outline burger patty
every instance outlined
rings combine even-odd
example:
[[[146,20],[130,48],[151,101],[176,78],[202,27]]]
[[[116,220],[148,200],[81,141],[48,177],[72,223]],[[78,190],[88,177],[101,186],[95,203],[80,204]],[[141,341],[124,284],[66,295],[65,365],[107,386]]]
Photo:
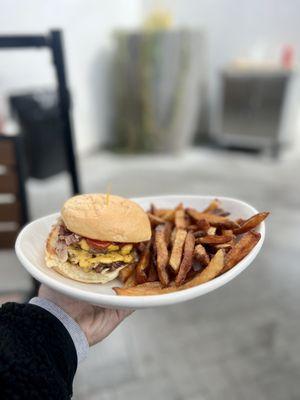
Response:
[[[121,262],[115,262],[111,264],[110,263],[109,268],[110,270],[114,270],[121,267],[127,265]],[[103,271],[103,269],[107,268],[108,266],[104,264],[100,264],[92,270],[98,273],[99,273]]]

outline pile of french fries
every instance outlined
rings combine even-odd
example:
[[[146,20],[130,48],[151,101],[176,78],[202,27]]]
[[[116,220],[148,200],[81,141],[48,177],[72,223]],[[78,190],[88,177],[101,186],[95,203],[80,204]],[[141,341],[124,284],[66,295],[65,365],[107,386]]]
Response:
[[[118,295],[137,296],[164,294],[193,287],[209,281],[231,269],[245,257],[254,247],[260,239],[261,234],[253,230],[268,216],[269,212],[261,212],[246,220],[241,219],[235,220],[229,218],[230,214],[223,209],[219,201],[215,198],[202,212],[192,208],[185,208],[181,202],[175,209],[160,209],[152,205],[148,213],[152,229],[152,237],[150,241],[139,246],[139,263],[129,265],[120,271],[119,278],[124,284],[122,288],[113,288]]]

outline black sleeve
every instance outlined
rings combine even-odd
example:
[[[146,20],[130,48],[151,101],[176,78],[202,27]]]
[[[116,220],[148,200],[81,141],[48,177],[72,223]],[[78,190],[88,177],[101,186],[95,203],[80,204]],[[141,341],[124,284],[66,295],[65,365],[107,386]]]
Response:
[[[56,399],[70,399],[72,395],[72,384],[77,365],[77,357],[74,344],[67,330],[57,318],[47,311],[35,305],[27,304],[6,303],[0,309],[0,397],[7,400],[16,399],[37,400]]]

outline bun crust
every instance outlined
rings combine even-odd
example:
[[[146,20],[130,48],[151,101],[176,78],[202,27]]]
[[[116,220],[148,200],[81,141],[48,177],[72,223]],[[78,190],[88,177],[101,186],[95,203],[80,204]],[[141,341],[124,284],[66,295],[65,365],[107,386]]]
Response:
[[[126,266],[121,266],[121,267],[111,271],[105,269],[99,273],[93,271],[87,272],[83,271],[83,269],[67,261],[63,262],[57,257],[55,250],[55,245],[57,238],[59,226],[55,226],[50,233],[46,243],[45,255],[45,259],[46,265],[62,275],[73,280],[85,283],[105,283],[110,281],[114,279],[118,276],[120,270]]]
[[[117,196],[109,195],[108,200],[106,194],[85,194],[72,197],[66,201],[61,211],[62,218],[67,228],[71,231],[77,234],[88,238],[105,241],[136,243],[149,240],[151,236],[151,229],[149,219],[144,210],[137,204],[127,199]]]

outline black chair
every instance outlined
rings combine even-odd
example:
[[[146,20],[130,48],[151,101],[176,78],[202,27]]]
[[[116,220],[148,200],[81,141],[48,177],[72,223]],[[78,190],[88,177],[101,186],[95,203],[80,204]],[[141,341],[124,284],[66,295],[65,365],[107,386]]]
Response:
[[[62,33],[58,30],[52,30],[46,35],[0,35],[0,49],[27,49],[38,48],[36,49],[46,48],[51,52],[57,84],[57,92],[59,112],[61,120],[65,160],[65,169],[70,173],[72,194],[76,194],[80,192],[80,186],[78,177],[76,161],[73,144],[73,132],[70,109],[71,107],[71,101],[67,83],[65,68],[62,38]],[[17,181],[20,195],[19,200],[22,204],[20,205],[21,215],[14,205],[7,205],[7,209],[2,210],[2,217],[9,209],[11,213],[17,212],[19,216],[18,219],[21,224],[20,226],[27,223],[29,218],[28,216],[27,201],[25,187],[26,174],[24,172],[26,165],[22,162],[23,167],[21,168],[20,160],[24,158],[24,146],[21,146],[22,142],[16,138],[14,141],[3,138],[0,142],[1,150],[6,161],[7,156],[7,150],[3,146],[10,146],[10,142],[16,145],[15,147],[18,160],[16,172],[19,171]],[[3,247],[13,247],[18,228],[9,236],[10,240],[7,239],[8,235],[4,235],[5,241],[0,237]],[[37,281],[33,280],[33,289],[29,296],[30,297],[36,294],[39,285]],[[8,185],[9,181],[9,177],[4,176],[1,182]],[[2,184],[2,193],[5,188]]]
[[[47,35],[0,35],[0,50],[2,49],[47,48],[51,53],[54,66],[57,83],[58,104],[60,112],[62,126],[64,149],[66,161],[66,169],[70,174],[73,194],[80,193],[80,188],[73,145],[73,131],[70,112],[71,104],[65,69],[64,56],[63,50],[62,35],[61,31],[57,30],[53,30]]]

